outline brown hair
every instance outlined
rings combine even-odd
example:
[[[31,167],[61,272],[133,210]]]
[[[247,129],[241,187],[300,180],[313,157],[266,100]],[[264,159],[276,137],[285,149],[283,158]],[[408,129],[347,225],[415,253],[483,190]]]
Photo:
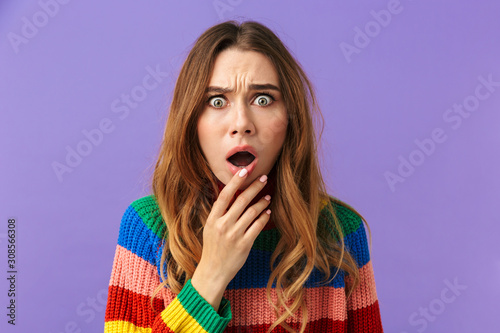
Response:
[[[271,218],[282,236],[271,258],[271,275],[267,285],[267,296],[277,318],[268,331],[279,325],[292,332],[293,330],[284,320],[302,310],[301,333],[305,330],[307,319],[307,308],[304,298],[303,286],[315,266],[325,274],[325,281],[331,279],[342,269],[355,281],[346,292],[348,297],[359,281],[359,273],[355,261],[345,249],[343,233],[331,202],[345,206],[357,213],[353,208],[327,194],[318,163],[316,140],[311,113],[316,112],[323,119],[317,104],[313,88],[301,67],[278,37],[269,29],[258,22],[248,21],[239,24],[233,20],[212,26],[197,39],[182,67],[177,80],[162,143],[152,179],[152,188],[167,228],[160,267],[163,282],[155,291],[155,295],[163,286],[167,286],[175,293],[179,293],[187,279],[191,278],[201,257],[203,227],[211,209],[213,193],[219,193],[216,179],[202,153],[197,137],[197,124],[205,99],[205,90],[208,85],[217,55],[228,48],[236,48],[243,51],[257,51],[267,56],[275,67],[288,116],[288,122],[286,138],[276,164],[276,184],[274,197],[270,207],[273,213]],[[318,225],[320,201],[328,202],[327,207],[334,219],[333,225],[325,226]],[[273,303],[270,294],[272,283],[276,281],[277,303]],[[167,280],[164,276],[163,267],[167,260]],[[332,278],[331,267],[337,268]]]

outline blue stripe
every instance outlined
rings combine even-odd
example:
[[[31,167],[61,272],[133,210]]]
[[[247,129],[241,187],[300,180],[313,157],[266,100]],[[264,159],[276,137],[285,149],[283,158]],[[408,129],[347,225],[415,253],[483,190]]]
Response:
[[[227,289],[258,288],[266,288],[271,273],[269,265],[271,253],[267,251],[252,249],[244,265],[229,284]],[[305,284],[305,287],[310,288],[328,286],[332,286],[336,288],[344,287],[344,272],[341,270],[333,280],[326,284],[322,283],[325,275],[315,267]],[[336,268],[331,270],[332,275],[336,272]],[[273,288],[275,287],[275,283],[273,283]]]
[[[370,256],[368,246],[367,238],[364,225],[361,223],[356,231],[347,235],[345,238],[345,243],[347,248],[356,261],[358,268],[360,268],[370,261]]]
[[[158,247],[164,242],[151,230],[147,226],[132,205],[129,205],[121,220],[118,244],[152,264],[156,266],[159,274],[159,266],[163,246],[158,252]],[[246,262],[242,268],[228,286],[227,289],[255,288],[266,288],[269,277],[271,273],[269,265],[272,252],[255,249],[252,249]],[[361,223],[356,231],[349,234],[345,237],[346,247],[353,256],[359,268],[360,268],[370,261],[370,257],[365,229],[363,224]],[[315,267],[309,278],[305,283],[305,287],[309,288],[326,286],[320,282],[323,280],[323,274]],[[344,287],[344,272],[340,270],[335,279],[326,285],[338,288]],[[335,273],[336,269],[332,268],[331,274]],[[164,265],[164,272],[166,277],[166,265]]]
[[[155,265],[155,254],[160,241],[159,237],[152,231],[148,228],[141,218],[132,206],[130,205],[125,212],[121,221],[118,242],[118,244],[152,264]]]

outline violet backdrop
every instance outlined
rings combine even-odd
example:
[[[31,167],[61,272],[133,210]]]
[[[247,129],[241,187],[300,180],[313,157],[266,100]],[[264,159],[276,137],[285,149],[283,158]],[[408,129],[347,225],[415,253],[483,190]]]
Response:
[[[0,219],[0,265],[2,269],[0,287],[0,332],[103,332],[104,308],[121,216],[132,201],[150,193],[149,179],[160,144],[174,85],[181,64],[198,35],[212,25],[228,19],[257,20],[274,30],[298,59],[315,86],[325,122],[321,145],[321,167],[330,192],[355,207],[367,220],[372,232],[372,256],[383,324],[386,332],[499,332],[500,286],[499,215],[500,175],[500,2],[494,0],[474,1],[421,1],[413,0],[355,1],[251,1],[247,0],[115,2],[54,0],[0,2]],[[8,219],[16,220],[16,297],[8,297]],[[9,300],[15,299],[16,326],[8,324]]]

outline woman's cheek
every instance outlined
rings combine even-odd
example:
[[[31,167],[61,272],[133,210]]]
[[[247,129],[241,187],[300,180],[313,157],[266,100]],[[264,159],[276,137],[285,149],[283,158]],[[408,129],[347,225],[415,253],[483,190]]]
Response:
[[[262,132],[262,141],[264,144],[277,143],[283,140],[286,132],[287,124],[287,119],[286,115],[281,115],[279,116],[274,116],[271,120],[267,121]]]

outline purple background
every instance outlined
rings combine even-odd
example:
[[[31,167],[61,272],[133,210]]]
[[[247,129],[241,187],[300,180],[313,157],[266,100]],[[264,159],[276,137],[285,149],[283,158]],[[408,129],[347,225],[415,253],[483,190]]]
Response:
[[[500,86],[478,88],[483,100],[474,99],[480,76],[500,83],[500,2],[494,0],[478,1],[359,1],[292,1],[280,2],[237,0],[205,1],[123,1],[119,2],[71,1],[58,7],[42,5],[56,0],[0,2],[0,218],[0,249],[2,276],[0,284],[1,332],[102,332],[104,324],[104,306],[121,217],[130,202],[149,193],[149,179],[158,149],[175,80],[182,63],[196,37],[213,24],[230,18],[259,20],[275,31],[302,64],[316,88],[326,124],[323,132],[321,165],[330,192],[351,204],[367,219],[373,235],[372,257],[385,332],[500,332],[498,320],[500,293],[499,208],[500,190]],[[16,327],[7,324],[7,218],[17,219],[17,268]],[[65,164],[67,150],[79,147],[88,153],[72,170],[58,177],[52,166],[54,162]],[[384,176],[388,171],[396,175],[402,158],[418,164],[391,188]],[[86,146],[84,131],[91,131],[108,118],[112,128],[94,145]],[[148,74],[148,67],[165,73],[156,88],[140,96],[143,78]],[[443,118],[455,104],[466,104],[473,109],[458,125]],[[446,139],[424,155],[414,141],[427,142],[437,128]],[[125,115],[121,97],[132,92],[141,100]],[[376,23],[373,12],[392,9],[390,22]],[[357,52],[345,56],[341,46],[357,46]],[[368,40],[363,40],[356,31],[368,29]],[[447,285],[455,283],[463,287],[454,293]],[[227,6],[224,12],[216,9],[221,3]],[[25,38],[19,45],[11,40]],[[35,31],[26,28],[36,22]]]

